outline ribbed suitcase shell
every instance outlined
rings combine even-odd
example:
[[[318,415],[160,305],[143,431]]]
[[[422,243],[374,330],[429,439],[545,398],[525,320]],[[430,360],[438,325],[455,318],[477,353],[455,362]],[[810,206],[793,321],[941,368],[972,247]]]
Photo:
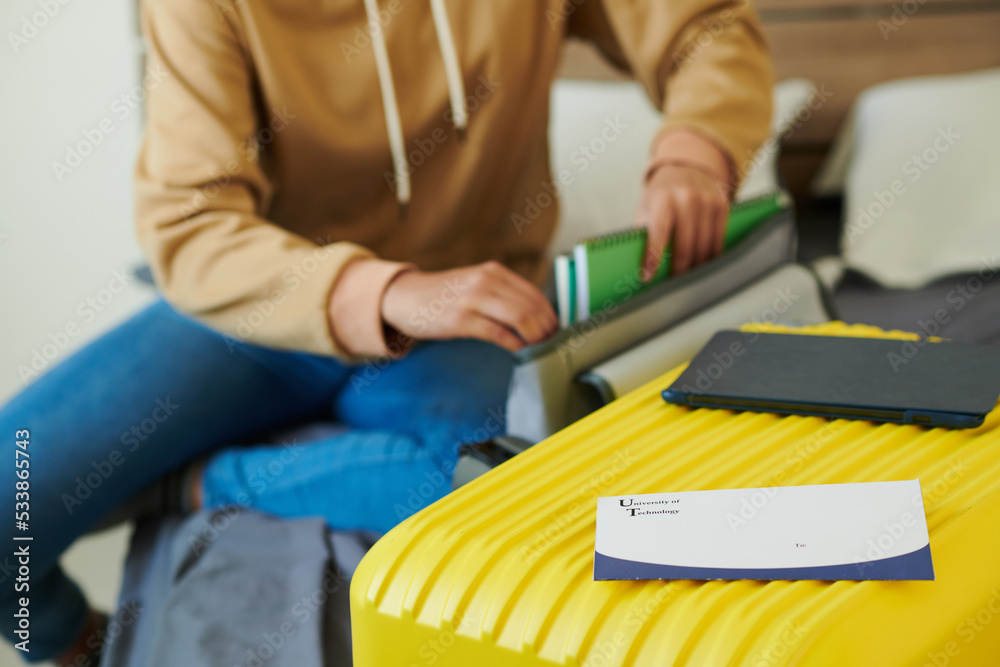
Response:
[[[664,404],[658,393],[681,371],[680,367],[585,418],[407,520],[381,539],[363,560],[351,583],[351,604],[355,666],[423,666],[682,665],[699,666],[1000,666],[1000,410],[993,410],[978,430],[952,430],[811,417],[688,408]],[[672,491],[914,479],[921,479],[937,581],[927,582],[698,582],[694,581],[594,582],[592,578],[596,500],[598,496]],[[804,333],[915,338],[910,334],[833,323],[799,330]]]

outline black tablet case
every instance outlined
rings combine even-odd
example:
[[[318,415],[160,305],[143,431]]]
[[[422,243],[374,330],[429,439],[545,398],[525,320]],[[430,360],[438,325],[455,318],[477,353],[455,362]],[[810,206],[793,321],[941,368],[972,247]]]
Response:
[[[984,415],[993,409],[1000,394],[1000,348],[965,343],[918,341],[730,331],[718,332],[663,395],[668,402],[697,406],[854,418],[966,428],[981,425]]]

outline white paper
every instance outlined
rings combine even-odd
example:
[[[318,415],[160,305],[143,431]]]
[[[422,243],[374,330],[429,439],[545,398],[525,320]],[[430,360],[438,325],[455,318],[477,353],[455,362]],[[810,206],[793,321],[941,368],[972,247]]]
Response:
[[[624,579],[720,579],[925,580],[934,578],[928,535],[919,480],[720,490],[605,497],[598,498],[594,579],[599,580]]]

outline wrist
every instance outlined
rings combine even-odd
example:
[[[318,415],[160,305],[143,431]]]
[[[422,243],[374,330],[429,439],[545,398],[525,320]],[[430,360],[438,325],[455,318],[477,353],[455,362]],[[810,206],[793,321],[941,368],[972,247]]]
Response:
[[[352,260],[343,267],[332,289],[328,304],[328,320],[332,337],[337,346],[348,357],[392,357],[400,355],[405,351],[389,344],[397,341],[386,340],[383,314],[385,297],[388,286],[400,273],[411,269],[412,265],[373,258],[360,257]]]
[[[393,322],[396,309],[394,308],[395,298],[401,291],[405,291],[405,284],[412,275],[418,273],[418,269],[412,265],[408,265],[390,278],[383,291],[379,307],[379,312],[384,326],[394,328]]]
[[[728,196],[732,189],[733,179],[732,162],[726,153],[713,142],[696,132],[685,128],[677,128],[660,135],[653,147],[651,158],[644,174],[644,183],[648,181],[660,168],[672,165],[690,168],[701,172],[713,179]]]
[[[643,177],[643,183],[648,183],[658,171],[666,167],[675,167],[689,169],[699,172],[717,182],[726,183],[717,172],[700,163],[682,159],[662,159],[658,160],[653,160],[648,164]]]

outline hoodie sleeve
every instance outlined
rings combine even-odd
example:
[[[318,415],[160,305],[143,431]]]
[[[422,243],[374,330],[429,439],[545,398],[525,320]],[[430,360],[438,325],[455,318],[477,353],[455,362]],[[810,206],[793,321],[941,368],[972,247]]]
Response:
[[[630,70],[665,117],[658,137],[675,128],[687,128],[700,134],[720,147],[730,160],[736,182],[742,179],[756,151],[768,135],[772,110],[773,71],[757,13],[749,0],[662,0],[632,1],[580,2],[568,17],[567,32],[595,43],[608,59],[619,66]]]
[[[220,0],[148,0],[143,3],[143,32],[148,44],[150,70],[159,74],[158,81],[148,86],[147,125],[136,169],[136,220],[138,236],[159,287],[170,304],[228,336],[257,344],[348,358],[389,354],[379,311],[382,293],[390,280],[407,265],[379,260],[367,249],[343,241],[321,245],[286,230],[264,218],[273,189],[262,167],[260,146],[271,132],[280,131],[281,115],[261,112],[253,92],[252,66],[231,22],[237,19],[231,6]]]

